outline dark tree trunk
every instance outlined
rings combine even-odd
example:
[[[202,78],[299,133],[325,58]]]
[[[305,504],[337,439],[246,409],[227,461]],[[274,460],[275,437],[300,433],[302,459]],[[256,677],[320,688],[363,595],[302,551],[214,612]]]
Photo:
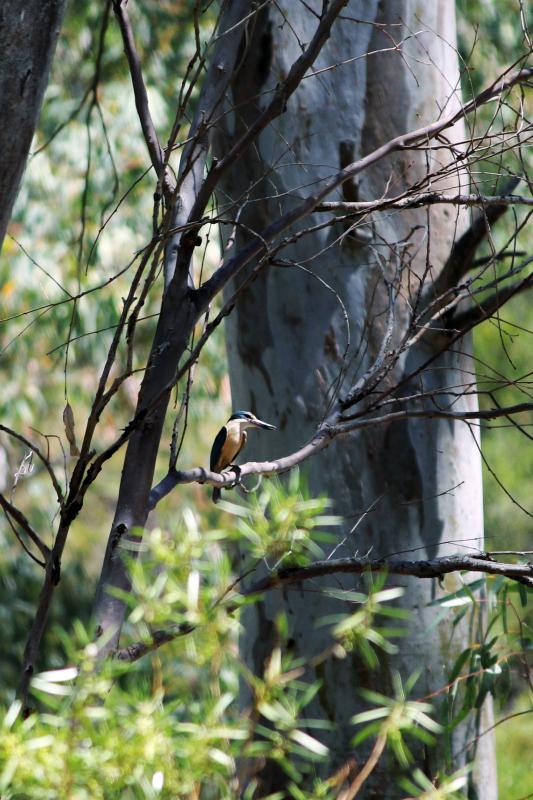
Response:
[[[64,11],[66,0],[4,0],[0,6],[0,109],[2,123],[0,127],[0,249],[2,244],[22,177],[39,115]]]

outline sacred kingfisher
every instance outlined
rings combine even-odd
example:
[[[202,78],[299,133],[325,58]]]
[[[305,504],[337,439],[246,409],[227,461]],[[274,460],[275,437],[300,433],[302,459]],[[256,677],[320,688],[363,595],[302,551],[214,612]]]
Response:
[[[255,427],[271,430],[275,430],[275,426],[260,420],[252,413],[247,411],[236,411],[217,434],[212,447],[210,458],[210,470],[219,473],[229,466],[245,446],[247,438],[246,428]],[[215,486],[211,497],[215,503],[219,500],[222,491]]]

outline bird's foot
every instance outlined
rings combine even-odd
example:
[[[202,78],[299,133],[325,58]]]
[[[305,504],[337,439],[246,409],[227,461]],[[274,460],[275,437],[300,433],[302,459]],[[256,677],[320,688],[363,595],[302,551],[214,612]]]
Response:
[[[237,465],[231,463],[227,469],[234,471],[235,475],[234,481],[230,488],[234,488],[241,484],[241,468]]]

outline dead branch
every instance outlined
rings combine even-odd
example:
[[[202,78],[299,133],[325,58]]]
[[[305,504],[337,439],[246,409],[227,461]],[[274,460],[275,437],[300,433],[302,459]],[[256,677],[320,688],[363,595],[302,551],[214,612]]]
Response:
[[[55,491],[58,502],[61,507],[65,499],[62,490],[49,459],[45,456],[37,446],[25,437],[12,429],[0,423],[0,432],[3,432],[21,442],[31,451],[37,456],[47,471]]]

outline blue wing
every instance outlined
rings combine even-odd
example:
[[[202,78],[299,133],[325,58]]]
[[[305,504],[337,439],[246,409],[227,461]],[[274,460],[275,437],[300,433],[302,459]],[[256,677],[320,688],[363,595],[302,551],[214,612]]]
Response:
[[[220,471],[217,469],[222,450],[227,437],[227,430],[224,425],[218,433],[215,439],[211,450],[210,461],[210,467],[211,471]]]

